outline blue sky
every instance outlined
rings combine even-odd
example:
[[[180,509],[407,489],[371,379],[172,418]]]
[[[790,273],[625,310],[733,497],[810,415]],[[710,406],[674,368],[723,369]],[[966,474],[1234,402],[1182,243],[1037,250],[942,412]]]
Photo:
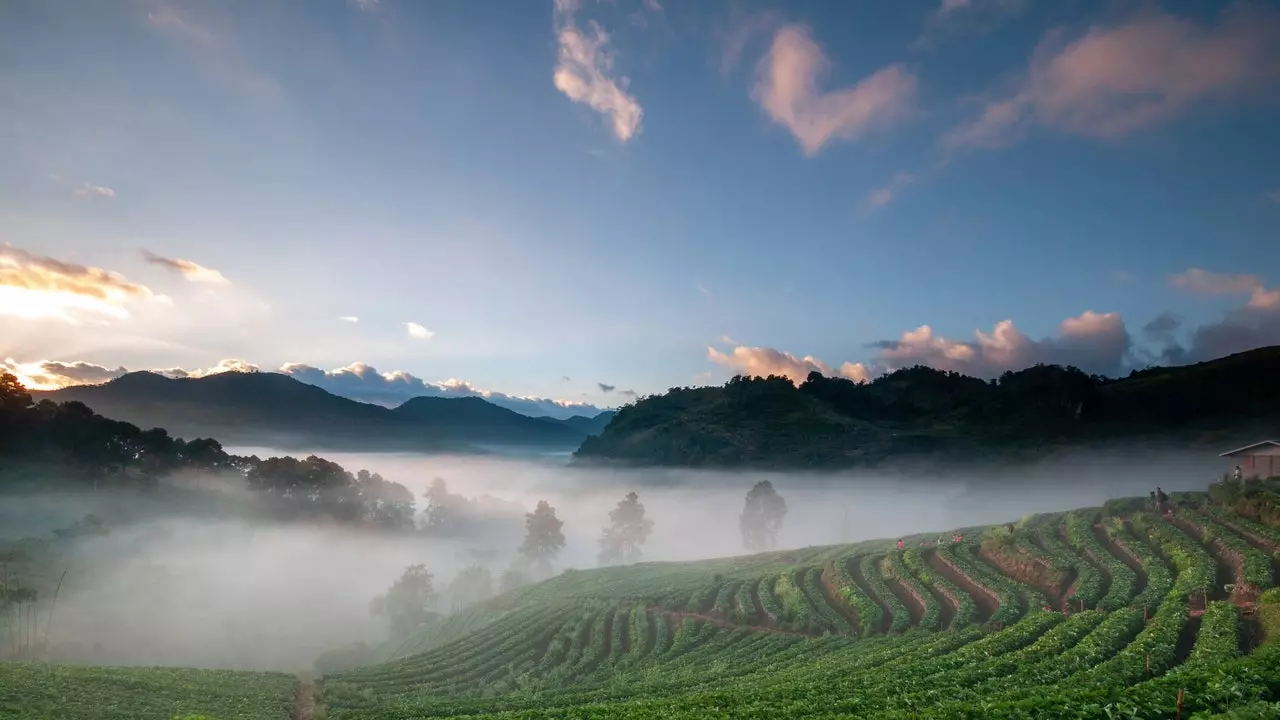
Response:
[[[18,2],[0,7],[0,251],[0,360],[39,386],[102,379],[127,368],[206,372],[226,359],[290,372],[353,395],[387,400],[419,391],[484,391],[610,406],[672,386],[718,382],[736,372],[828,372],[860,379],[916,361],[985,376],[1036,361],[1069,362],[1112,375],[1152,362],[1186,362],[1280,341],[1280,84],[1280,12],[1267,3],[981,0],[681,3],[634,0],[569,0],[489,3],[403,0]]]

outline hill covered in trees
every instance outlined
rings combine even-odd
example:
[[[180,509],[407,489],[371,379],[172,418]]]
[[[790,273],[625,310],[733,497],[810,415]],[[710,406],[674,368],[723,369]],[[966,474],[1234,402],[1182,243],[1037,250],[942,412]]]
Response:
[[[31,394],[38,399],[80,402],[102,415],[143,427],[162,427],[179,436],[212,436],[230,444],[319,447],[331,449],[444,451],[469,450],[469,443],[501,443],[574,448],[592,432],[599,432],[613,413],[564,420],[529,417],[476,398],[414,398],[393,409],[343,398],[280,373],[228,372],[197,378],[171,378],[151,372],[134,372],[100,385],[70,387],[50,392]]]
[[[1280,426],[1280,348],[1272,346],[1196,365],[1135,371],[1121,380],[1089,375],[1073,367],[1038,365],[988,381],[925,367],[905,368],[863,384],[813,373],[798,387],[784,377],[752,378],[737,376],[721,387],[676,388],[622,408],[600,436],[586,438],[575,457],[582,460],[677,466],[812,468],[871,465],[892,457],[918,456],[941,459],[990,458],[992,453],[1031,457],[1055,449],[1087,444],[1140,441],[1172,447],[1250,439]]]

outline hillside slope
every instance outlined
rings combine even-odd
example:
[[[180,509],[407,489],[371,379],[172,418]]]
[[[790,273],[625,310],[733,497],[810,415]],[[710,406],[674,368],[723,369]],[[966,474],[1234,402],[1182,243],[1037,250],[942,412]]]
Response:
[[[548,418],[531,418],[475,398],[415,398],[394,409],[351,400],[282,374],[226,372],[199,378],[171,378],[148,372],[134,372],[100,385],[68,387],[54,392],[32,392],[34,398],[58,401],[80,401],[99,414],[147,428],[161,426],[177,437],[213,436],[227,444],[360,450],[466,450],[469,443],[511,443],[573,448],[588,434],[572,423]]]
[[[1241,718],[1274,717],[1280,698],[1280,596],[1271,554],[1280,550],[1280,530],[1215,503],[1204,493],[1179,494],[1176,515],[1145,510],[1142,499],[1114,501],[1104,507],[1027,517],[1015,526],[960,528],[938,545],[936,533],[905,538],[903,550],[884,540],[687,563],[658,563],[566,573],[499,598],[459,615],[465,634],[428,628],[397,647],[414,653],[393,661],[325,675],[319,696],[332,720],[427,717],[638,718],[1168,718],[1180,704],[1184,718],[1236,710]]]
[[[922,367],[900,370],[862,385],[813,373],[798,388],[785,378],[735,378],[722,387],[673,389],[622,408],[600,437],[586,439],[575,456],[580,460],[687,466],[806,468],[874,464],[887,458],[918,457],[953,460],[1035,455],[1076,445],[1141,441],[1169,446],[1254,440],[1254,434],[1280,434],[1280,347],[1273,346],[1193,366],[1138,371],[1118,381],[1085,374],[1073,368],[1037,365],[990,382]]]

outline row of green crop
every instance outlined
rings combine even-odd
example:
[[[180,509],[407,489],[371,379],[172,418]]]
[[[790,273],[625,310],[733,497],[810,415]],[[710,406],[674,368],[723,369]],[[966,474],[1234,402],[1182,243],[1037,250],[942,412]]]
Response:
[[[1199,525],[1205,542],[1210,543],[1217,541],[1240,556],[1243,564],[1243,579],[1247,584],[1260,589],[1266,589],[1274,585],[1272,558],[1251,545],[1239,534],[1204,514],[1192,513],[1189,518],[1192,523]]]
[[[845,603],[854,610],[858,620],[858,636],[867,638],[880,627],[884,612],[881,608],[856,582],[849,569],[852,563],[859,562],[856,556],[849,555],[840,557],[831,563],[829,572],[833,575],[838,594]]]
[[[1104,530],[1112,540],[1122,551],[1126,550],[1138,560],[1146,579],[1146,584],[1142,591],[1133,599],[1131,606],[1154,611],[1172,590],[1174,579],[1169,567],[1146,540],[1133,534],[1120,518],[1108,518],[1104,523]]]
[[[1127,606],[1135,596],[1137,579],[1132,569],[1112,554],[1098,542],[1093,532],[1094,516],[1084,513],[1074,512],[1068,514],[1066,520],[1068,540],[1077,550],[1091,558],[1105,569],[1110,578],[1110,584],[1107,593],[1098,599],[1096,607],[1101,610],[1114,610]]]
[[[1207,514],[1221,521],[1234,526],[1273,547],[1280,546],[1280,529],[1262,524],[1252,519],[1215,505],[1205,505],[1200,508],[1200,512]],[[1280,549],[1273,554],[1280,555]]]
[[[939,557],[950,564],[973,582],[988,589],[996,595],[998,603],[997,609],[987,621],[992,623],[1005,624],[1015,621],[1022,615],[1021,601],[1015,584],[1003,576],[996,573],[985,574],[965,544],[959,544],[939,546],[936,551]]]
[[[850,633],[856,631],[845,618],[827,602],[821,579],[822,569],[818,567],[810,567],[804,572],[802,589],[813,611],[812,615],[816,623],[817,629],[823,632],[838,633]]]
[[[949,598],[955,607],[955,611],[948,629],[955,629],[965,627],[973,623],[977,615],[977,606],[971,596],[961,588],[929,566],[920,548],[907,548],[903,554],[903,562],[925,585],[931,585],[942,595]]]
[[[1206,595],[1215,586],[1216,566],[1214,561],[1202,545],[1171,524],[1151,514],[1141,513],[1133,515],[1134,525],[1146,533],[1162,550],[1178,571],[1169,596],[1185,599],[1197,593]]]
[[[917,597],[923,604],[923,614],[916,627],[925,630],[938,630],[940,625],[941,607],[939,602],[934,595],[907,566],[904,559],[905,551],[901,550],[896,550],[887,554],[884,562],[885,574],[895,578],[905,586],[907,590]]]
[[[807,598],[802,588],[804,570],[799,570],[785,573],[777,578],[774,585],[773,593],[781,609],[780,619],[785,620],[788,625],[795,630],[804,631],[817,627],[819,623]]]
[[[1188,659],[1188,664],[1215,664],[1239,656],[1239,643],[1241,619],[1239,606],[1233,603],[1224,601],[1216,601],[1208,604],[1202,616],[1195,644]]]
[[[1074,595],[1067,599],[1074,608],[1082,600],[1086,607],[1096,607],[1104,592],[1105,581],[1095,567],[1071,549],[1061,540],[1058,525],[1046,525],[1036,528],[1037,540],[1043,548],[1056,562],[1072,568],[1076,573],[1074,588]]]
[[[902,632],[910,628],[910,620],[909,611],[900,599],[893,593],[885,582],[880,569],[880,562],[884,555],[866,555],[859,559],[859,568],[863,579],[870,591],[875,594],[889,611],[890,617],[889,632]]]

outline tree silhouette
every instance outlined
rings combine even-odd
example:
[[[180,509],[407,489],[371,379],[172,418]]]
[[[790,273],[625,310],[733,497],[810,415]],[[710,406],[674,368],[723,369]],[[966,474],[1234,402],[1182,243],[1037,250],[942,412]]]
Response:
[[[485,567],[478,565],[473,565],[466,568],[458,574],[450,584],[449,589],[452,609],[456,611],[483,601],[493,596],[493,580],[490,571]]]
[[[749,550],[763,550],[771,548],[775,545],[787,511],[785,500],[777,492],[769,481],[761,481],[751,488],[746,497],[745,506],[740,518],[740,527],[742,534],[744,547]]]
[[[638,561],[641,555],[640,547],[652,531],[653,522],[645,518],[645,509],[635,492],[629,492],[610,514],[611,526],[604,529],[599,540],[601,548],[598,559],[602,566],[616,563],[627,564]]]
[[[435,619],[439,615],[434,610],[436,599],[433,583],[433,576],[422,564],[408,566],[400,578],[396,580],[386,594],[376,597],[370,604],[370,612],[375,616],[387,618],[392,637],[407,635],[421,624]]]
[[[561,529],[564,522],[556,517],[555,509],[545,501],[540,501],[534,511],[526,514],[526,523],[527,535],[519,550],[522,557],[529,563],[537,577],[542,578],[548,577],[551,572],[551,562],[558,554],[565,544],[565,539]]]

